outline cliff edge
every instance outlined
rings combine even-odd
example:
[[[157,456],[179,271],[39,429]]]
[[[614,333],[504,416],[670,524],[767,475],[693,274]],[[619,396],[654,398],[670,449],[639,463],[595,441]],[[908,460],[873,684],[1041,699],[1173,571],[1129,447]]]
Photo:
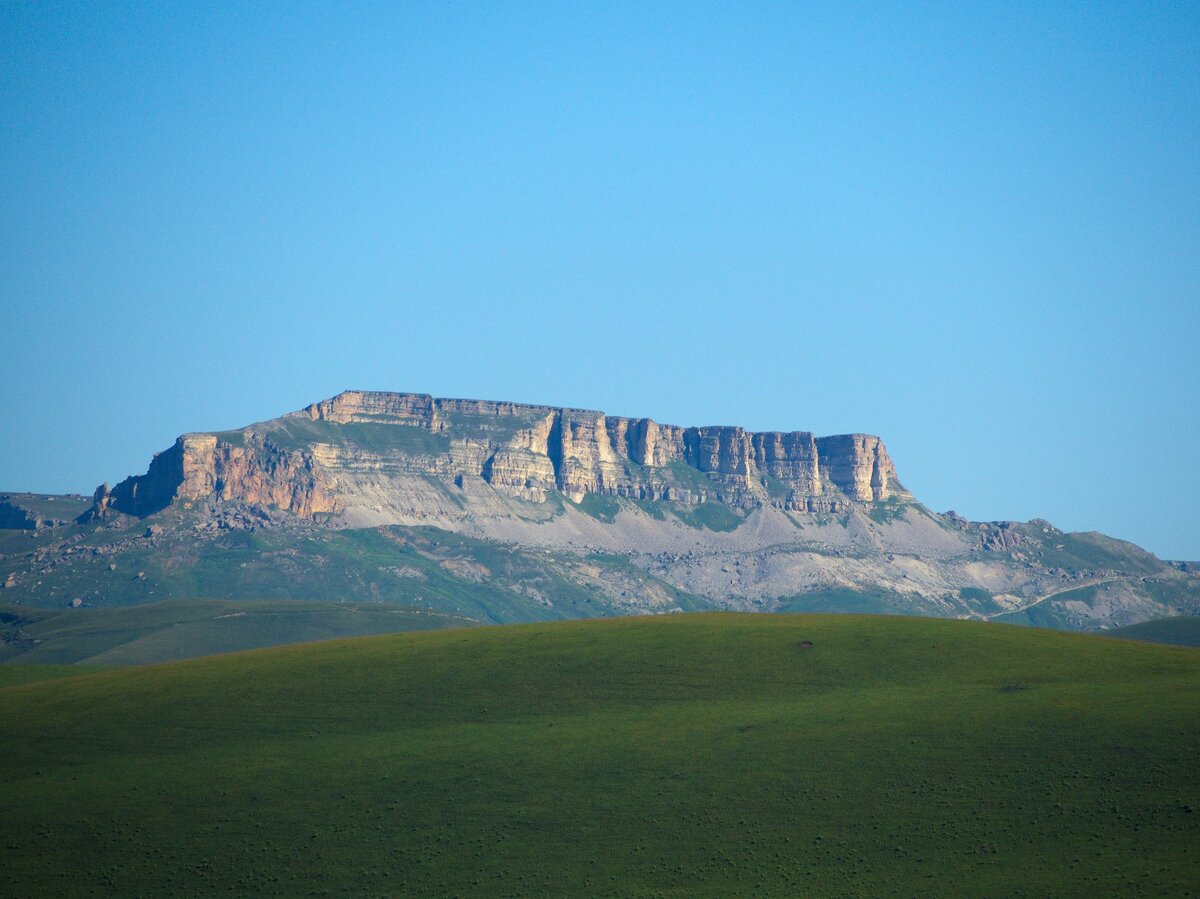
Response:
[[[281,509],[303,518],[358,523],[445,521],[481,514],[501,517],[504,498],[542,506],[563,497],[577,504],[594,495],[694,507],[714,501],[745,512],[767,505],[786,512],[833,513],[846,511],[856,503],[909,497],[882,442],[877,436],[858,434],[816,437],[811,432],[752,432],[733,426],[680,427],[642,418],[607,417],[603,412],[506,402],[434,398],[425,394],[349,391],[281,417],[233,431],[185,434],[153,459],[146,473],[97,490],[88,517],[104,517],[116,512],[142,517],[181,502],[233,500]]]

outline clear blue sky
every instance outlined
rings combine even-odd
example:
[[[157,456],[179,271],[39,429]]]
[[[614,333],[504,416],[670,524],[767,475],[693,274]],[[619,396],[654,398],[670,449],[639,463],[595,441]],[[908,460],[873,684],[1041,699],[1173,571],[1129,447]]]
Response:
[[[1044,517],[1069,530],[1099,529],[1175,558],[1200,559],[1200,7],[1195,3],[290,4],[286,3],[0,4],[0,359],[0,489],[83,492],[139,471],[180,432],[231,427],[271,417],[351,387],[575,405],[674,423],[882,434],[907,485],[931,507],[983,519]]]

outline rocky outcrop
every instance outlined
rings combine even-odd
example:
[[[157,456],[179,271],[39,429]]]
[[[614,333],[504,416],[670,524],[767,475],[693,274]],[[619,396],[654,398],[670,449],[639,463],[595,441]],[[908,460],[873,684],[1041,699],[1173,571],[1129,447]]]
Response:
[[[897,492],[895,469],[880,438],[868,435],[854,434],[820,438],[817,442],[819,464],[823,477],[854,500],[884,500]]]
[[[7,498],[0,498],[0,529],[11,529],[32,530],[47,526],[42,520],[28,510],[14,504]]]
[[[49,494],[9,493],[0,495],[0,529],[38,530],[63,526],[76,519],[86,506],[86,498],[76,494]]]
[[[858,502],[907,496],[879,437],[858,434],[819,438],[808,432],[749,432],[739,427],[678,427],[644,419],[609,417],[600,412],[503,402],[435,398],[420,394],[349,391],[281,418],[231,432],[185,435],[153,460],[146,474],[98,491],[93,512],[100,515],[115,511],[142,517],[180,500],[215,498],[276,507],[306,518],[361,508],[408,507],[400,493],[427,492],[430,483],[444,491],[466,490],[467,482],[481,481],[500,493],[542,503],[555,491],[576,502],[591,494],[693,505],[713,500],[746,509],[769,504],[786,511],[838,512]]]
[[[164,509],[176,501],[205,499],[232,500],[281,509],[306,518],[338,511],[337,502],[326,489],[324,477],[309,452],[281,450],[257,434],[248,434],[240,445],[212,434],[190,434],[181,436],[171,448],[154,456],[146,475],[127,478],[110,491],[105,484],[96,491],[92,514],[102,518],[114,511],[142,517]]]

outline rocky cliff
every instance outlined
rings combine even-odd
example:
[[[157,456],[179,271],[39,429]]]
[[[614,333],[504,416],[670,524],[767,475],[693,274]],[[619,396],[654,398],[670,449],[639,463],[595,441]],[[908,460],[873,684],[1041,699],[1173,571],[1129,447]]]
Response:
[[[1200,611],[1200,577],[1103,534],[1066,534],[1046,522],[972,522],[951,512],[938,516],[907,494],[879,437],[859,434],[821,437],[803,431],[753,433],[737,427],[685,427],[570,408],[351,391],[272,420],[229,431],[186,434],[154,458],[145,474],[97,490],[88,512],[85,497],[0,495],[0,593],[5,603],[44,606],[115,605],[184,597],[349,599],[391,603],[491,622],[716,608],[749,611],[864,611],[951,616],[1088,629]]]
[[[312,453],[283,451],[258,434],[251,432],[237,443],[209,434],[182,435],[171,448],[155,455],[145,475],[127,478],[110,491],[106,483],[96,490],[92,512],[93,517],[103,517],[112,510],[141,517],[162,510],[177,500],[215,499],[220,500],[239,500],[283,509],[304,517],[337,510],[336,503],[324,490],[322,475],[316,469]]]
[[[440,399],[420,394],[350,391],[277,419],[229,432],[182,435],[172,447],[154,457],[147,473],[98,490],[92,515],[102,517],[115,511],[142,517],[181,501],[236,500],[283,509],[299,516],[411,520],[453,518],[471,507],[488,508],[482,487],[525,502],[546,504],[558,494],[578,503],[591,495],[694,506],[713,501],[745,511],[767,505],[786,512],[833,513],[849,510],[854,503],[908,497],[880,438],[859,434],[818,438],[806,431],[752,433],[736,426],[683,427],[583,410],[491,401]]]

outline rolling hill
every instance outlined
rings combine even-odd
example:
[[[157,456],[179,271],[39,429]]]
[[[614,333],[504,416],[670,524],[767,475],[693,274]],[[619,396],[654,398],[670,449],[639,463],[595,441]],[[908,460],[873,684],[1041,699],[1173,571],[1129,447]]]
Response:
[[[0,661],[46,666],[82,664],[100,666],[145,664],[262,647],[334,638],[475,625],[474,619],[380,603],[334,603],[318,601],[254,600],[173,600],[118,608],[45,610],[0,606]]]
[[[712,614],[565,622],[436,631],[308,644],[0,688],[0,757],[6,800],[0,807],[0,891],[14,895],[226,893],[285,895],[1189,895],[1200,889],[1200,654],[1187,649],[983,623],[887,617]]]
[[[1184,646],[1200,647],[1200,616],[1178,616],[1173,618],[1159,619],[1117,628],[1104,632],[1106,636],[1142,641]]]

